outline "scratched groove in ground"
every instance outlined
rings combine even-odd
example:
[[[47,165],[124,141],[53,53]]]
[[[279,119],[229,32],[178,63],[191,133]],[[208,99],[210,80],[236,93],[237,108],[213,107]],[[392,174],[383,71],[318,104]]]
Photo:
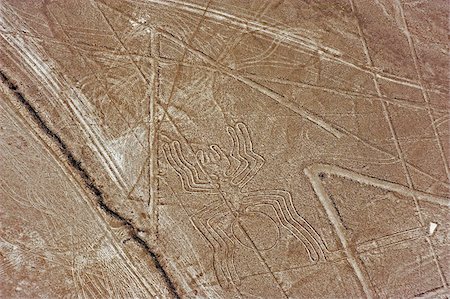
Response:
[[[443,1],[386,0],[292,1],[192,1],[164,0],[133,1],[97,0],[69,1],[7,1],[0,2],[1,138],[1,197],[5,199],[0,211],[0,268],[2,297],[70,296],[88,298],[128,297],[297,298],[333,298],[444,297],[448,294],[449,273],[450,106],[448,99],[448,8]]]

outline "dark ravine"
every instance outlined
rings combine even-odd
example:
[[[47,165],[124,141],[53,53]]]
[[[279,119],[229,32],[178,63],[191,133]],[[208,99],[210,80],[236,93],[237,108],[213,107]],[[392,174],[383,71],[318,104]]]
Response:
[[[166,284],[169,290],[174,298],[181,298],[173,282],[164,268],[158,255],[152,250],[145,240],[138,236],[139,230],[132,224],[131,220],[127,219],[112,209],[105,203],[103,191],[96,185],[94,180],[82,165],[82,162],[76,159],[66,144],[57,133],[51,130],[40,114],[25,97],[16,84],[12,82],[8,76],[0,69],[0,78],[1,80],[15,96],[15,97],[27,111],[33,120],[44,133],[54,142],[65,157],[68,163],[81,177],[86,187],[95,196],[99,208],[111,217],[119,221],[130,230],[131,237],[141,248],[145,250],[152,260],[156,268],[159,272]]]

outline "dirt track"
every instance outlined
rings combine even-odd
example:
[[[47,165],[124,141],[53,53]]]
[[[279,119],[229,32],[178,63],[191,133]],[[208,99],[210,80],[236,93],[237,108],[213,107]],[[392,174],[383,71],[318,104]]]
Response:
[[[248,1],[148,0],[12,1],[0,1],[0,298],[9,298],[397,298],[447,298],[450,273],[450,127],[448,23],[450,10],[447,1],[381,0]]]

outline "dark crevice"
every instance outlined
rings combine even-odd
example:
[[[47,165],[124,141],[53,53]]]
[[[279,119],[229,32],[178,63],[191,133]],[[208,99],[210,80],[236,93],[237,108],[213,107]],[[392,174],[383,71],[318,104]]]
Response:
[[[158,255],[150,249],[147,243],[140,237],[136,234],[132,234],[132,239],[138,243],[150,256],[154,263],[156,268],[161,274],[166,284],[169,289],[173,294],[175,298],[180,298],[176,290],[176,288],[169,276],[165,270],[161,263]]]
[[[0,79],[14,94],[16,99],[24,106],[31,117],[41,130],[54,142],[65,157],[70,166],[80,175],[86,187],[96,198],[99,208],[113,218],[121,222],[122,224],[130,229],[131,237],[139,246],[145,250],[152,260],[156,268],[160,273],[173,297],[180,298],[180,297],[174,284],[160,262],[160,257],[154,252],[151,249],[147,242],[136,234],[141,231],[134,227],[131,220],[127,219],[112,209],[105,203],[103,191],[96,185],[94,180],[82,165],[81,161],[77,160],[69,149],[65,142],[61,138],[58,134],[51,130],[39,113],[25,97],[16,84],[12,82],[6,74],[0,70]]]

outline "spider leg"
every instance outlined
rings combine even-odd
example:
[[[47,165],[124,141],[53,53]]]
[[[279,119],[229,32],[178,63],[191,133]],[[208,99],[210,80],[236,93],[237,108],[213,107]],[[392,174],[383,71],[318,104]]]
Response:
[[[183,165],[187,168],[192,175],[193,177],[194,182],[198,183],[199,184],[206,184],[206,185],[210,182],[200,179],[199,174],[196,167],[189,162],[184,156],[182,152],[180,143],[177,141],[173,141],[172,145],[177,157],[182,164]]]
[[[234,171],[231,166],[227,169],[226,174],[231,177],[235,177],[249,166],[249,162],[240,154],[243,152],[242,146],[243,148],[243,146],[240,142],[236,132],[235,128],[229,127],[227,127],[227,132],[231,138],[233,143],[232,150],[229,156],[239,163],[235,168]]]
[[[213,144],[210,146],[211,154],[212,152],[214,157],[215,155],[215,161],[225,161],[225,162],[227,169],[231,167],[231,163],[229,158],[219,145],[215,144]],[[226,169],[224,175],[226,176]]]
[[[201,149],[196,152],[196,157],[197,165],[201,171],[207,175],[214,189],[220,189],[220,185],[216,182],[219,180],[219,172],[212,166],[211,168],[211,164],[214,165],[215,162],[216,164],[217,158],[213,156],[215,152],[205,152],[205,151]]]
[[[223,260],[223,269],[227,272],[230,282],[230,283],[240,285],[240,278],[237,272],[234,261],[234,243],[228,235],[219,226],[215,225],[211,225],[210,228],[214,230],[214,232],[224,241],[225,256]],[[214,219],[219,218],[226,216],[227,212],[223,212],[218,213],[210,218],[207,222],[208,224],[210,219],[212,224],[213,224]]]
[[[211,220],[224,214],[224,203],[221,201],[217,201],[190,217],[191,220],[194,226],[202,235],[213,249],[213,266],[216,277],[220,286],[225,289],[229,287],[230,273],[227,262],[228,250],[228,244],[218,232]]]
[[[233,147],[230,156],[234,159],[239,162],[238,166],[232,171],[226,172],[232,177],[232,183],[241,187],[241,188],[251,180],[261,168],[264,165],[265,161],[263,157],[253,151],[253,146],[250,135],[246,126],[244,123],[237,123],[235,128],[229,127],[228,126],[227,131],[231,138],[233,143]]]
[[[308,233],[315,241],[318,246],[324,251],[328,251],[328,250],[322,238],[315,228],[304,218],[298,213],[294,206],[292,198],[291,193],[287,191],[279,189],[275,189],[273,190],[263,190],[263,192],[266,192],[271,195],[278,196],[282,198],[293,221],[299,226],[304,228]]]
[[[304,219],[297,213],[293,205],[291,196],[289,192],[282,190],[260,190],[258,191],[253,191],[246,194],[243,199],[243,206],[249,206],[263,203],[272,207],[274,210],[281,224],[287,229],[299,240],[300,240],[305,247],[311,260],[315,262],[324,257],[323,247],[323,242],[322,240],[314,228]]]
[[[182,160],[180,159],[179,154],[176,150],[174,143],[178,142],[173,142],[171,147],[167,144],[163,144],[163,149],[168,162],[171,166],[177,173],[181,179],[181,182],[184,189],[189,192],[210,192],[214,190],[211,184],[196,181],[194,174],[191,169],[183,163],[184,155]]]
[[[253,151],[253,145],[247,127],[242,123],[237,123],[236,128],[238,132],[239,143],[243,145],[241,148],[242,149],[240,153],[249,163],[248,167],[241,172],[234,178],[233,178],[232,182],[242,188],[244,186],[255,176],[262,167],[264,165],[265,161],[263,157]]]

